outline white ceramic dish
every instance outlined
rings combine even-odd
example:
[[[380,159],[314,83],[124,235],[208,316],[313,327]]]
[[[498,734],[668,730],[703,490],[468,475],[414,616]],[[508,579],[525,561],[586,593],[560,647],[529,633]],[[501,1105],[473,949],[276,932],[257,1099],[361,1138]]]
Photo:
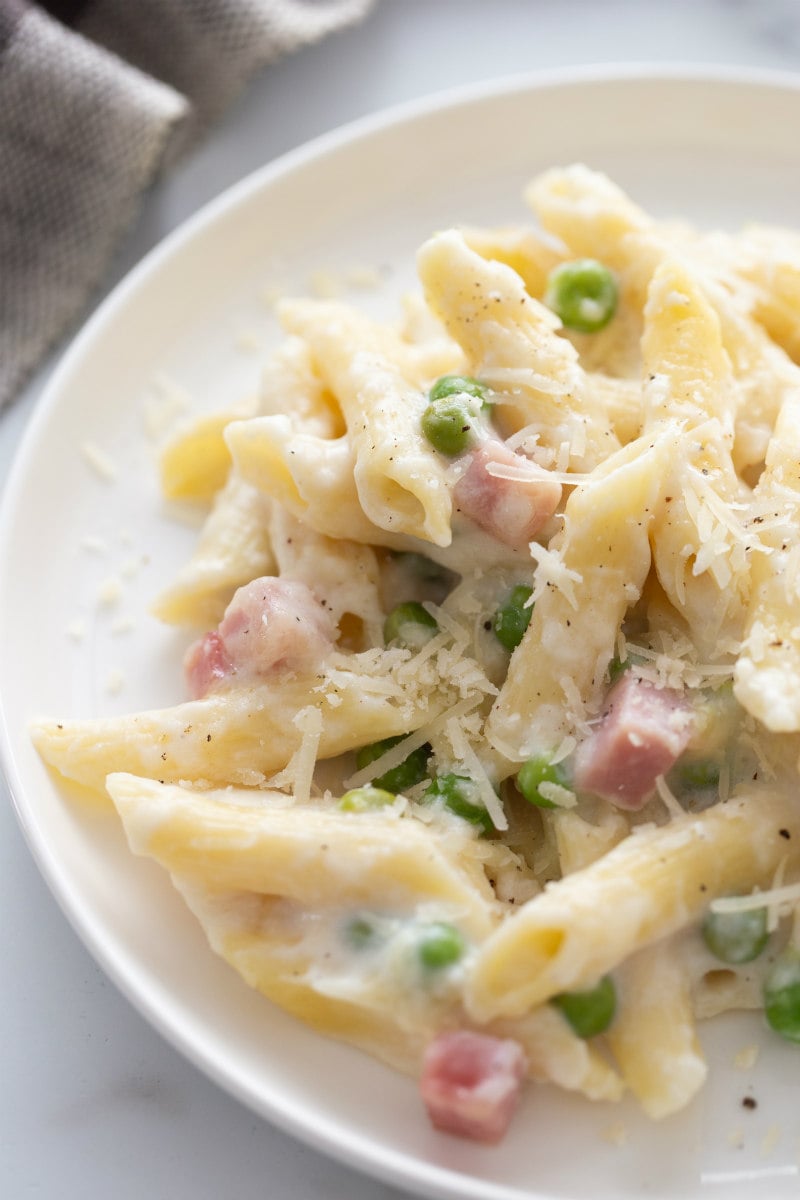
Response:
[[[428,233],[454,222],[524,219],[520,190],[531,174],[551,164],[582,160],[607,171],[648,208],[728,227],[748,219],[796,223],[800,178],[800,82],[773,76],[636,70],[513,81],[416,105],[323,139],[273,164],[224,195],[148,257],[100,309],[71,349],[42,400],[7,490],[0,526],[0,743],[9,783],[32,850],[67,915],[102,965],[146,1016],[199,1066],[255,1110],[325,1151],[422,1194],[480,1200],[623,1200],[643,1196],[685,1200],[796,1196],[799,1182],[795,1090],[800,1051],[762,1036],[758,1017],[721,1021],[703,1033],[714,1068],[709,1085],[689,1112],[656,1127],[628,1107],[598,1108],[543,1088],[533,1089],[501,1149],[481,1149],[431,1132],[411,1083],[346,1048],[321,1039],[258,998],[215,956],[158,867],[129,856],[115,819],[98,806],[71,803],[42,766],[27,740],[26,723],[33,714],[89,715],[178,701],[182,640],[147,616],[148,603],[191,546],[193,531],[166,516],[158,497],[144,414],[157,377],[169,377],[191,394],[198,409],[218,407],[257,385],[261,346],[277,337],[264,289],[305,290],[315,270],[343,281],[358,267],[379,267],[384,285],[356,295],[359,302],[388,314],[411,277],[414,248]],[[87,464],[86,442],[100,448],[117,467],[113,482]],[[732,1065],[737,1049],[764,1040],[758,1063],[746,1073]],[[109,577],[122,585],[116,604],[99,599]],[[759,1101],[755,1112],[741,1107],[745,1094]]]

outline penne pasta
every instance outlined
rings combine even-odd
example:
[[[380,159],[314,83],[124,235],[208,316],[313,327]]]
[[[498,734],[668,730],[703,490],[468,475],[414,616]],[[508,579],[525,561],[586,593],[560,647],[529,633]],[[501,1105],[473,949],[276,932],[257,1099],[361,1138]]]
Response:
[[[502,1137],[525,1079],[609,1103],[629,1094],[657,1120],[689,1107],[708,1074],[694,1023],[733,1008],[763,1010],[773,1035],[800,1041],[796,919],[800,897],[800,618],[800,283],[800,234],[754,225],[736,233],[704,230],[649,214],[607,177],[577,163],[545,172],[525,192],[540,225],[466,226],[436,232],[418,249],[418,290],[407,294],[397,323],[382,322],[346,303],[298,298],[279,305],[286,339],[266,361],[258,397],[197,419],[168,446],[160,462],[164,495],[211,504],[193,554],[154,602],[161,620],[198,628],[183,660],[186,701],[133,714],[35,719],[30,733],[42,759],[62,777],[108,797],[133,850],[166,870],[218,955],[265,997],[324,1034],[340,1038],[415,1077],[434,1126],[483,1142]]]
[[[485,944],[473,970],[466,995],[467,1006],[477,1020],[519,1015],[562,991],[587,987],[636,952],[681,929],[700,916],[713,898],[736,889],[764,888],[792,842],[800,842],[800,822],[792,797],[756,788],[751,793],[697,814],[685,814],[664,827],[635,832],[595,863],[555,884],[508,919]],[[780,829],[790,830],[790,841],[783,840]]]
[[[640,951],[626,962],[618,974],[620,1001],[615,1020],[607,1035],[609,1045],[625,1082],[648,1115],[660,1120],[686,1107],[705,1081],[708,1069],[697,1037],[687,972],[675,947],[667,941]]]

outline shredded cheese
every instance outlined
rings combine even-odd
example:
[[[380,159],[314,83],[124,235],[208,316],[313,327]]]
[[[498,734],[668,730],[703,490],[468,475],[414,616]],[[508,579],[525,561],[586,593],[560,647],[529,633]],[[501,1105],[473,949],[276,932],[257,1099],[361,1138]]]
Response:
[[[759,1057],[760,1047],[755,1043],[743,1047],[736,1053],[733,1060],[733,1064],[736,1069],[744,1071],[749,1071],[754,1067]]]
[[[549,395],[565,395],[569,393],[573,382],[559,377],[543,375],[527,367],[504,367],[485,365],[481,368],[481,378],[492,387],[502,391],[515,387],[530,389]]]
[[[532,600],[535,604],[549,585],[558,589],[573,609],[577,611],[578,607],[573,584],[582,583],[583,579],[580,573],[567,567],[560,552],[556,549],[552,549],[533,541],[529,547],[531,555],[537,563]]]
[[[458,720],[451,716],[444,728],[457,760],[464,765],[470,777],[477,787],[479,795],[496,829],[505,831],[509,826],[501,803],[483,765],[468,740],[465,733]]]
[[[301,742],[284,769],[265,782],[267,786],[275,788],[291,788],[295,801],[302,804],[309,802],[322,729],[322,712],[317,706],[306,706],[298,711],[293,719],[293,723],[302,735]]]
[[[763,908],[779,907],[782,915],[788,915],[796,905],[800,904],[800,881],[760,892],[757,891],[744,896],[728,897],[720,897],[712,901],[710,907],[713,912],[724,913],[734,913],[745,912]]]
[[[94,443],[87,440],[81,445],[81,452],[85,460],[99,478],[106,482],[112,482],[116,480],[118,473],[117,466],[109,455]]]
[[[655,781],[656,790],[671,818],[681,817],[685,815],[685,811],[669,787],[663,775],[659,775]]]
[[[578,804],[577,797],[573,791],[554,782],[548,781],[543,781],[538,786],[538,790],[542,797],[559,808],[568,809],[575,807]]]
[[[322,717],[321,710],[314,706],[308,706],[298,711],[292,723],[300,730],[302,737],[301,743],[295,756],[294,766],[294,787],[296,802],[305,804],[310,798],[312,780],[316,762],[322,728]]]
[[[106,693],[113,696],[119,694],[124,688],[126,680],[124,674],[118,669],[112,669],[107,676],[105,687]]]
[[[97,600],[100,605],[104,607],[110,607],[116,604],[121,599],[123,592],[122,586],[118,578],[111,576],[102,582],[98,589],[97,596]]]
[[[344,786],[348,789],[361,786],[374,778],[399,765],[414,751],[428,742],[445,728],[448,720],[461,718],[480,704],[483,696],[472,696],[461,701],[448,710],[440,714],[430,722],[411,733],[399,743],[388,749],[384,755],[354,773],[344,781]]]

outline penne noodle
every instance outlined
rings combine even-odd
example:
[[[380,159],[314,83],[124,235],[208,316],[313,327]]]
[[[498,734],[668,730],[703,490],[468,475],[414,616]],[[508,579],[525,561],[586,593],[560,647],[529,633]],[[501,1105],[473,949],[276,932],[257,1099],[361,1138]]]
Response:
[[[560,992],[589,987],[631,955],[698,920],[713,898],[737,889],[750,890],[767,885],[779,862],[800,842],[800,822],[793,797],[760,788],[698,814],[686,814],[662,828],[648,828],[630,835],[600,860],[554,884],[509,918],[485,944],[475,964],[466,993],[467,1008],[477,1020],[518,1016]],[[788,842],[779,834],[782,827],[792,834]]]

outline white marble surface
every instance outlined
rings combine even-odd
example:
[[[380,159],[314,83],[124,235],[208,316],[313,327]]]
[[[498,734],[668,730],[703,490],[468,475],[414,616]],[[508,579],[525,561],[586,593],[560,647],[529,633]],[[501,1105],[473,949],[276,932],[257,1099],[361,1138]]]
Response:
[[[262,1122],[202,1076],[152,1030],[100,972],[73,933],[41,879],[16,824],[4,785],[0,782],[0,954],[4,982],[0,1002],[4,1054],[0,1108],[0,1196],[95,1200],[113,1195],[114,1200],[250,1200],[319,1197],[355,1200],[402,1195],[324,1158]],[[381,0],[367,23],[275,66],[261,77],[193,159],[152,193],[109,278],[106,289],[172,228],[227,185],[287,149],[355,117],[458,84],[561,65],[637,61],[701,62],[797,69],[800,65],[800,4],[795,0]],[[44,369],[0,423],[0,481],[4,481],[26,423],[50,370]]]

